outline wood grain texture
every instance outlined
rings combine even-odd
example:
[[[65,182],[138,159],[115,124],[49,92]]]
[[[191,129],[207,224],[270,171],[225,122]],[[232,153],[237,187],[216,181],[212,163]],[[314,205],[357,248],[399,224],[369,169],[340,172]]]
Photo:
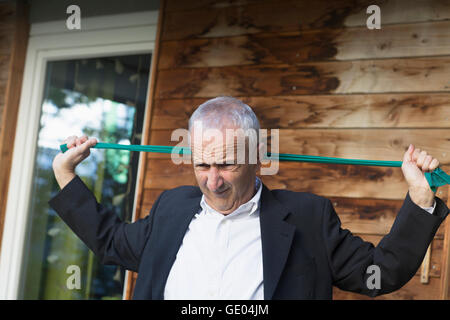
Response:
[[[407,186],[400,168],[391,168],[369,167],[344,165],[280,162],[279,171],[277,175],[267,176],[262,176],[262,179],[270,189],[285,189],[310,192],[327,197],[340,196],[340,197],[357,198],[394,199],[403,200],[407,192]],[[449,172],[450,167],[444,165],[443,170]]]
[[[161,59],[159,68],[164,69],[194,67],[215,67],[241,65],[280,64],[294,65],[304,62],[334,60],[345,60],[429,56],[446,55],[450,54],[450,21],[444,21],[419,24],[389,25],[379,30],[370,31],[365,27],[340,29],[323,29],[300,32],[280,33],[269,33],[231,37],[166,41],[161,44]]]
[[[10,31],[12,30],[5,29],[1,29],[0,27],[0,55],[5,55],[9,56],[11,53],[11,47],[4,44],[12,43],[13,39],[14,32]]]
[[[414,144],[418,148],[424,150],[438,158],[441,164],[450,164],[450,142],[448,138],[449,131],[444,129],[438,129],[434,130],[428,129],[367,129],[363,130],[343,129],[331,129],[327,130],[313,129],[298,130],[288,129],[279,130],[280,136],[280,153],[290,153],[344,158],[401,161],[403,160],[403,156],[410,143]]]
[[[343,25],[346,16],[352,13],[356,13],[364,8],[362,4],[355,3],[355,1],[339,2],[314,1],[309,3],[296,1],[284,1],[278,2],[272,1],[245,5],[217,8],[203,8],[195,10],[171,12],[167,13],[164,25],[163,40],[172,40],[199,37],[219,37],[264,32],[289,31],[327,26],[338,26]],[[367,3],[369,1],[358,1]]]
[[[387,0],[376,4],[381,8],[382,22],[382,26],[393,24],[408,23],[420,23],[430,21],[437,21],[448,20],[450,17],[450,3],[445,0]],[[358,26],[365,25],[368,15],[365,9],[350,15],[345,19],[344,26]]]
[[[8,81],[9,71],[10,60],[11,56],[8,54],[0,54],[0,137],[1,135],[3,130],[5,129],[3,125],[2,126],[2,121],[5,115],[4,115],[6,108],[5,110],[5,105]]]
[[[351,61],[306,63],[295,66],[250,66],[219,68],[201,68],[161,70],[156,93],[158,98],[173,98],[214,97],[220,95],[245,96],[268,96],[336,93],[342,94],[349,93],[424,92],[450,92],[450,57],[439,57],[435,58],[419,58]]]
[[[5,54],[0,54],[0,70],[2,70],[0,74],[0,81],[3,81],[1,82],[6,83],[9,78],[9,69],[11,58],[11,54],[9,53]]]
[[[183,164],[179,165],[174,165],[171,160],[161,159],[147,159],[148,167],[147,165],[146,175],[147,179],[145,180],[144,189],[171,189],[177,186],[186,185],[196,185],[196,182],[192,166]]]
[[[18,1],[16,5],[14,23],[12,29],[14,33],[13,41],[9,44],[11,47],[11,58],[7,67],[6,76],[6,91],[0,92],[0,96],[4,94],[4,107],[0,121],[0,178],[0,208],[0,242],[2,238],[7,197],[13,150],[14,141],[22,84],[23,74],[27,49],[29,29],[28,18],[28,8],[23,1]],[[0,70],[0,72],[5,78],[4,70]],[[0,10],[0,22],[1,20],[1,14],[2,10]]]
[[[272,0],[234,6],[213,7],[202,1],[207,6],[198,8],[194,10],[184,10],[167,13],[164,25],[163,40],[172,40],[189,38],[212,37],[218,37],[269,32],[295,31],[321,28],[325,27],[334,28],[345,26],[365,26],[368,16],[365,9],[374,1],[359,0],[327,1],[323,0],[317,1],[278,1]],[[450,18],[450,5],[444,1],[397,0],[379,3],[382,14],[382,25],[445,20]]]
[[[9,31],[10,31],[14,32],[15,26],[14,21],[15,23],[16,17],[16,4],[12,1],[8,2],[4,2],[0,4],[0,30]]]
[[[353,95],[285,96],[263,97],[242,97],[243,101],[252,107],[260,122],[261,128],[297,129],[314,128],[446,128],[450,127],[450,94],[356,94]],[[151,125],[152,129],[167,129],[186,128],[189,118],[196,108],[207,99],[199,98],[189,99],[159,99],[155,101],[154,114]]]
[[[339,30],[335,38],[329,40],[336,45],[337,54],[333,57],[337,60],[344,60],[401,57],[448,55],[450,48],[450,35],[448,31],[450,28],[450,20],[422,23],[391,25],[384,25],[381,29],[376,32],[369,32],[365,27],[359,28],[352,28]],[[326,40],[326,35],[321,31],[308,33],[310,44],[315,37],[322,37]],[[316,57],[315,52],[321,50],[318,48],[309,53],[312,59]],[[383,14],[383,24],[386,24],[385,18]],[[325,51],[322,56],[327,56]],[[450,6],[447,13],[450,14]],[[320,54],[317,58],[322,59]]]
[[[195,9],[204,8],[222,8],[234,6],[240,6],[248,4],[257,3],[267,2],[268,3],[273,2],[273,0],[197,0],[193,1],[179,0],[171,0],[167,2],[166,12],[181,11],[191,10]],[[278,0],[283,1],[285,0]]]
[[[129,278],[125,296],[124,299],[125,300],[131,300],[131,299],[133,295],[136,282],[138,276],[138,272],[128,271],[127,272]]]

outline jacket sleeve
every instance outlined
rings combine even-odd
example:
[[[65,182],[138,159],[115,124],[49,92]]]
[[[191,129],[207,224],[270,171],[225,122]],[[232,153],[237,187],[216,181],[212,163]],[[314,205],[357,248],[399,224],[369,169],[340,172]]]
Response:
[[[141,255],[152,229],[154,214],[158,207],[162,194],[158,198],[151,210],[148,216],[133,223],[128,223],[124,222],[113,212],[106,210],[101,204],[97,203],[95,196],[87,187],[77,175],[72,181],[68,184],[53,198],[49,202],[50,206],[55,210],[62,219],[71,229],[94,253],[100,260],[104,264],[108,264],[119,265],[127,269],[134,271],[138,271]]]
[[[379,243],[376,247],[371,243],[363,241],[360,237],[352,235],[350,231],[341,228],[341,223],[330,201],[326,201],[324,208],[322,230],[327,256],[333,279],[333,284],[341,289],[371,296],[375,296],[392,292],[400,288],[412,278],[420,266],[427,250],[439,226],[447,215],[449,210],[443,201],[436,197],[436,208],[432,215],[412,202],[408,193],[390,231]],[[380,280],[379,285],[372,281],[374,273],[373,268],[367,269],[371,264],[379,267]],[[368,282],[375,285],[367,285]]]

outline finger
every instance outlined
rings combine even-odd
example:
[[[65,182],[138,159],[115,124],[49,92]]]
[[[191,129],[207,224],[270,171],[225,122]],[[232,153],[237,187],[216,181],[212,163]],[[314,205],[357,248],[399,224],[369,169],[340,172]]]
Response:
[[[83,136],[77,139],[77,147],[80,146],[88,140],[87,136]]]
[[[83,135],[80,139],[81,143],[83,143],[87,141],[88,139],[89,138],[85,135]]]
[[[67,140],[67,147],[69,148],[73,148],[71,147],[75,146],[75,142],[77,138],[76,136],[70,136]]]
[[[81,138],[79,137],[77,137],[76,141],[76,145],[77,147],[81,145],[82,143]]]
[[[65,144],[69,145],[69,143],[76,137],[74,136],[70,136],[68,137],[62,141],[63,145],[65,142]]]
[[[433,160],[432,156],[428,155],[427,155],[424,160],[422,167],[422,171],[424,172],[428,172],[429,170],[430,165],[432,160]]]
[[[417,161],[421,152],[421,149],[417,148],[418,149],[415,149],[412,157],[413,159],[413,161]]]
[[[94,145],[92,140],[91,139],[87,141],[82,144],[80,144],[80,152],[82,153],[86,153],[88,156],[90,152],[90,148]]]
[[[432,171],[436,169],[439,165],[440,164],[438,160],[435,158],[431,161],[430,168],[429,166],[430,171]]]
[[[416,163],[417,163],[417,166],[422,167],[425,159],[427,155],[427,152],[426,151],[422,151],[419,156]]]
[[[412,157],[414,150],[414,146],[411,144],[410,144],[407,150],[404,155],[403,162],[407,162],[412,161]]]
[[[65,139],[61,141],[61,144],[67,144],[69,137],[65,138]]]
[[[91,147],[95,146],[98,142],[99,141],[95,138],[89,138],[88,141],[91,145]]]

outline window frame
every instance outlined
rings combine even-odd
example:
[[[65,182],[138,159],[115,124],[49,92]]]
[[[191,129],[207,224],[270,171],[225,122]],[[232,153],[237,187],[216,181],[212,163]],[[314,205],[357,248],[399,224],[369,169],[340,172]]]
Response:
[[[29,222],[29,207],[40,118],[47,62],[52,61],[148,53],[153,55],[149,75],[149,84],[154,67],[154,52],[157,29],[158,10],[132,13],[82,18],[81,23],[81,30],[67,30],[65,20],[31,24],[25,64],[13,153],[3,233],[0,255],[0,299],[19,299],[22,294],[23,285],[22,276],[27,227]],[[141,173],[143,157],[140,157],[135,190],[135,195],[133,207],[133,222],[136,214],[136,201],[140,184],[139,177]],[[122,297],[124,298],[131,276],[127,270]],[[144,120],[147,118],[149,95],[148,88]],[[147,134],[149,124],[143,123],[143,135]]]

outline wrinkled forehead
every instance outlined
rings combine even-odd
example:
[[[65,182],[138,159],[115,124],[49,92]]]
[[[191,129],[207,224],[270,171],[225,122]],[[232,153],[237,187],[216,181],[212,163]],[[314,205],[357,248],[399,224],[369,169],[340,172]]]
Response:
[[[194,127],[190,134],[190,139],[193,163],[205,163],[209,164],[216,163],[238,163],[240,159],[241,163],[245,163],[245,159],[254,145],[253,140],[257,141],[253,136],[243,129],[229,126],[218,129],[219,128],[202,128]]]

